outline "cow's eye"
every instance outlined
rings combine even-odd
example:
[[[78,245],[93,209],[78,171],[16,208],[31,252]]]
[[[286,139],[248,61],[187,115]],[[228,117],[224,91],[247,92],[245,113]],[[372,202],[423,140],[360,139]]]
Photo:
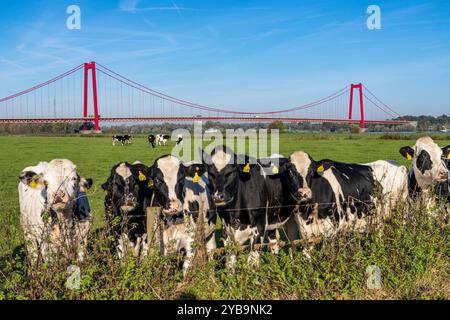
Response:
[[[77,181],[79,179],[77,177],[73,177],[72,180],[73,181]]]
[[[226,177],[228,178],[229,177],[233,174],[233,171],[226,173],[225,176]]]

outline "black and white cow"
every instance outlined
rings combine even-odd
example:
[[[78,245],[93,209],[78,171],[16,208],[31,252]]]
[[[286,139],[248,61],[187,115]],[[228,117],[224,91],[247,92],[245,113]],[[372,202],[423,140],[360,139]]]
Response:
[[[116,142],[122,143],[121,144],[122,146],[126,144],[130,144],[132,139],[131,135],[114,135],[112,138],[112,144],[114,147]]]
[[[410,195],[413,200],[417,200],[417,196],[421,195],[428,209],[431,209],[435,204],[436,198],[442,197],[448,199],[449,182],[450,176],[449,162],[450,158],[450,146],[441,148],[429,137],[420,137],[412,148],[408,146],[402,147],[399,151],[401,155],[407,159],[412,161],[409,177],[409,185]]]
[[[30,262],[35,263],[41,257],[43,261],[51,262],[54,254],[59,253],[69,254],[74,251],[77,261],[83,261],[87,242],[87,237],[92,221],[92,216],[86,191],[92,184],[92,179],[86,179],[78,175],[77,168],[69,159],[56,159],[49,162],[41,162],[37,165],[23,169],[20,174],[18,187],[20,208],[20,222],[24,232],[25,244]]]
[[[148,140],[149,144],[153,147],[151,148],[155,148],[155,144],[156,140],[155,136],[152,134],[151,134],[148,136]]]
[[[164,255],[184,250],[186,254],[183,265],[183,274],[186,275],[194,255],[194,241],[204,241],[209,258],[216,247],[215,235],[216,211],[207,186],[208,181],[203,164],[193,163],[185,165],[177,158],[171,155],[165,155],[155,160],[151,170],[154,183],[155,202],[163,208],[160,218],[163,222],[162,239]],[[203,234],[204,238],[199,237]]]
[[[158,146],[164,145],[165,146],[167,142],[170,138],[170,136],[169,135],[157,134],[156,137],[156,139]]]
[[[226,244],[231,243],[242,245],[249,241],[250,245],[249,262],[258,262],[258,252],[253,250],[253,245],[262,242],[268,237],[271,243],[276,241],[276,229],[287,221],[294,208],[282,207],[284,203],[283,197],[284,191],[281,184],[281,177],[277,172],[273,172],[272,164],[274,159],[262,164],[254,159],[243,155],[236,155],[232,150],[225,146],[217,146],[210,155],[202,151],[202,158],[208,173],[211,189],[218,213],[221,219]],[[236,255],[232,252],[228,255],[227,265],[233,268],[236,260]]]
[[[315,161],[306,153],[302,151],[297,151],[281,166],[280,171],[286,171],[286,182],[289,189],[288,193],[298,204],[298,211],[294,217],[302,238],[306,239],[319,236],[331,237],[342,231],[350,230],[360,232],[366,231],[369,225],[376,225],[390,215],[397,204],[406,200],[407,196],[407,169],[403,166],[397,166],[382,160],[367,164],[350,164],[337,162],[330,160]],[[295,238],[292,221],[287,226],[289,239]]]
[[[135,257],[141,257],[145,256],[147,248],[146,215],[146,209],[150,204],[152,193],[150,182],[150,171],[148,167],[139,162],[131,164],[125,162],[121,162],[112,167],[109,179],[101,186],[107,193],[105,197],[105,208],[107,221],[116,241],[116,247],[119,257],[122,259],[130,249]]]

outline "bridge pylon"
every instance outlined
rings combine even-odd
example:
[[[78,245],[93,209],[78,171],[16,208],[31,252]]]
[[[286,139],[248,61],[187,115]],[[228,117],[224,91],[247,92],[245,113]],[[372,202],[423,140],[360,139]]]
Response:
[[[360,113],[360,125],[361,129],[364,129],[365,125],[364,110],[363,93],[362,88],[363,88],[362,83],[358,83],[360,84],[351,84],[350,89],[349,111],[349,113],[348,119],[352,121],[353,102],[354,90],[357,89],[359,90]]]
[[[96,67],[95,61],[93,61],[89,63],[84,63],[84,107],[83,116],[85,119],[85,121],[88,121],[88,97],[89,71],[91,71],[92,81],[93,100],[94,116],[94,131],[100,131],[99,122],[98,108],[97,91]]]

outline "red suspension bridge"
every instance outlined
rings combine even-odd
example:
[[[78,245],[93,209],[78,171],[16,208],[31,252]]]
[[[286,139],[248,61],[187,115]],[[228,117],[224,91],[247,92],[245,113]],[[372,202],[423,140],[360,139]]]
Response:
[[[358,124],[363,128],[368,124],[407,124],[408,121],[396,120],[400,115],[377,97],[367,88],[360,83],[347,86],[326,97],[307,104],[277,110],[257,112],[243,111],[207,106],[170,96],[133,81],[96,62],[82,64],[43,83],[0,99],[0,123],[65,123],[94,122],[95,130],[100,130],[99,122],[139,122],[162,121],[167,122],[178,121],[182,122],[203,120],[226,121],[244,121],[248,122],[281,120],[288,122],[347,123]]]

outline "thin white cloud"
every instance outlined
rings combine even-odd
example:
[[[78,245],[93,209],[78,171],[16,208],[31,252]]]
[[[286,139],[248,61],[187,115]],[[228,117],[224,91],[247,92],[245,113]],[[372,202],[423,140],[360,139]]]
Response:
[[[121,11],[133,13],[135,13],[153,11],[176,11],[180,16],[180,12],[184,10],[188,10],[188,8],[178,6],[174,1],[171,1],[172,5],[173,6],[164,6],[142,7],[138,7],[142,0],[126,0],[122,1],[119,7]]]

